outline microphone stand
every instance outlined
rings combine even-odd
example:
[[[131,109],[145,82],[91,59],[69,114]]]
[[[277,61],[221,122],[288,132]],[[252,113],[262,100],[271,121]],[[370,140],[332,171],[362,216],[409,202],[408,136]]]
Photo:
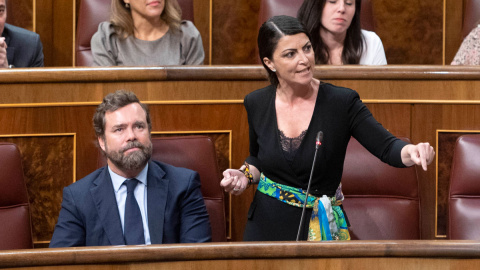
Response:
[[[318,151],[321,145],[321,143],[323,139],[323,132],[320,130],[317,134],[316,138],[316,142],[315,151],[313,162],[309,179],[307,187],[306,195],[304,203],[300,222],[296,240],[298,243],[302,229],[302,224],[303,226],[305,216],[306,208],[307,203],[310,190],[311,182],[314,170],[314,168]]]

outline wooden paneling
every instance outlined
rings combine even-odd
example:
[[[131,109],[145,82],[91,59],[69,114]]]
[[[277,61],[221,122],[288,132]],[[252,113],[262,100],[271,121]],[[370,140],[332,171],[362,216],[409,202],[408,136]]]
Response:
[[[213,18],[212,41],[212,64],[256,64],[258,57],[255,52],[255,49],[258,31],[257,26],[257,19],[260,6],[260,1],[256,0],[244,0],[240,1],[228,0],[213,0]]]
[[[53,61],[55,52],[54,47],[53,21],[53,0],[42,0],[42,4],[35,7],[37,15],[35,25],[36,23],[36,31],[40,36],[41,41],[42,41],[44,57],[44,66],[55,66],[56,63]],[[66,48],[59,48],[60,50],[65,51],[69,49],[68,47]]]
[[[21,268],[22,270],[53,269],[59,269],[82,270],[86,269],[99,270],[122,270],[165,269],[180,270],[187,269],[210,270],[217,270],[230,269],[234,270],[255,269],[277,269],[281,268],[296,269],[303,269],[307,268],[320,269],[332,269],[336,270],[343,269],[390,269],[395,270],[412,269],[425,270],[470,269],[476,269],[480,259],[432,258],[332,258],[326,259],[322,258],[314,259],[293,259],[289,257],[276,259],[250,260],[241,259],[231,260],[221,260],[199,261],[195,260],[185,261],[145,262],[118,264],[98,264],[68,265],[41,267],[31,267]]]
[[[462,36],[463,14],[463,0],[444,0],[445,9],[444,10],[444,60],[444,64],[449,65],[453,59],[461,44],[463,40]]]
[[[202,38],[203,45],[205,53],[205,59],[204,64],[207,65],[211,64],[211,31],[210,33],[211,25],[211,20],[212,16],[211,12],[212,0],[194,0],[194,22],[196,27],[199,31]]]
[[[37,32],[40,36],[44,47],[44,62],[45,66],[73,66],[74,39],[75,7],[75,0],[65,0],[61,1],[47,0],[36,0],[36,20]]]
[[[0,252],[0,267],[14,269],[154,269],[188,269],[211,270],[236,269],[240,270],[249,269],[351,269],[421,269],[429,270],[458,269],[477,269],[480,262],[479,243],[468,241],[420,241],[357,241],[304,243],[292,242],[277,242],[182,244],[174,244],[143,246],[88,247],[40,250],[30,250],[7,251]]]
[[[33,4],[34,0],[11,0],[7,2],[7,18],[6,22],[10,24],[24,28],[31,31],[35,31],[34,17],[33,10]]]
[[[381,123],[386,129],[397,136],[411,138],[411,106],[410,104],[388,104],[367,103],[367,106],[372,113],[375,117],[377,121]]]
[[[62,1],[53,1],[53,18],[52,16],[53,24],[53,49],[54,53],[53,54],[53,62],[52,66],[73,66],[74,48],[75,22],[75,0],[64,0]]]
[[[372,0],[376,23],[376,32],[382,40],[387,58],[388,64],[442,64],[442,59],[443,5],[443,0],[430,0],[426,1],[410,0],[399,1],[381,0]]]

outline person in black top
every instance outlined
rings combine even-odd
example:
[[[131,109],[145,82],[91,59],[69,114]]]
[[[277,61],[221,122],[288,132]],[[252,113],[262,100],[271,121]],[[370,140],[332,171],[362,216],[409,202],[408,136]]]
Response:
[[[250,93],[245,97],[244,104],[248,114],[250,145],[250,155],[240,170],[228,169],[224,171],[221,185],[225,191],[235,195],[241,194],[250,184],[258,183],[257,191],[250,207],[244,237],[245,241],[268,241],[295,240],[298,228],[314,155],[317,131],[323,131],[322,150],[316,160],[310,195],[307,201],[307,217],[306,228],[301,236],[301,240],[349,240],[350,238],[341,204],[343,197],[340,184],[347,145],[352,135],[371,152],[383,161],[393,166],[400,167],[421,165],[425,171],[428,165],[433,161],[435,153],[433,148],[429,143],[408,144],[396,138],[377,122],[355,91],[321,82],[313,77],[315,58],[308,33],[297,19],[289,16],[277,16],[271,18],[261,26],[258,38],[259,53],[272,85]]]

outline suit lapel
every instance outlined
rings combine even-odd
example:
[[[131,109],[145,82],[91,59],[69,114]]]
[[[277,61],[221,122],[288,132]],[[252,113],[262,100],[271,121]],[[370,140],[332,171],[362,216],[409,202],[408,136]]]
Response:
[[[100,221],[106,233],[111,245],[125,245],[125,241],[123,236],[123,232],[119,215],[118,208],[114,192],[112,181],[107,167],[106,166],[98,178],[93,181],[93,186],[90,190],[92,197],[97,209]]]
[[[165,179],[165,173],[160,167],[157,163],[150,161],[148,170],[147,179],[147,197],[148,219],[148,223],[151,241],[152,244],[161,244],[163,240],[163,230],[164,224],[166,203],[167,199],[167,195],[169,180]]]
[[[15,47],[8,47],[7,50],[7,56],[8,64],[11,65],[13,64],[13,62],[15,51]]]

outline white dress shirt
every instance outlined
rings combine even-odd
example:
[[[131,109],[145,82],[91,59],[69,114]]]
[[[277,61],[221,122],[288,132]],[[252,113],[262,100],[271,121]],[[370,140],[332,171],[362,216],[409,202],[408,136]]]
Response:
[[[361,31],[364,38],[364,46],[362,54],[360,60],[359,65],[387,65],[386,57],[383,45],[381,40],[379,36],[375,33],[371,31],[364,30],[362,29]]]
[[[142,217],[144,231],[145,243],[147,244],[151,244],[148,223],[147,200],[147,182],[148,162],[144,169],[135,177],[139,182],[135,188],[134,193],[136,199],[139,206]],[[127,196],[127,189],[126,185],[122,185],[127,178],[121,176],[115,173],[108,167],[109,172],[111,177],[116,199],[120,217],[122,229],[124,232],[125,207],[125,203]]]

